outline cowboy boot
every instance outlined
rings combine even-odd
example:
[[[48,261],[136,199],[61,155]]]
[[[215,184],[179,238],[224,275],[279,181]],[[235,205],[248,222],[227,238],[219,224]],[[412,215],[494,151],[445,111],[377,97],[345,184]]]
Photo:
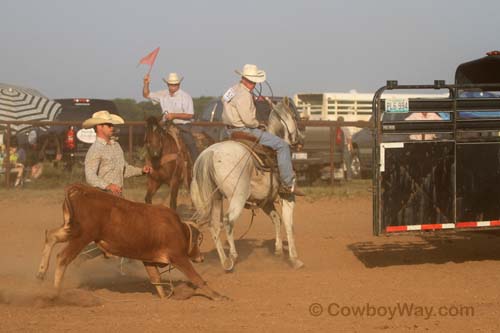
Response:
[[[291,194],[298,196],[305,196],[305,193],[298,189],[296,185],[295,184],[291,186],[286,186],[284,185],[280,186],[279,194],[284,195],[293,195]]]

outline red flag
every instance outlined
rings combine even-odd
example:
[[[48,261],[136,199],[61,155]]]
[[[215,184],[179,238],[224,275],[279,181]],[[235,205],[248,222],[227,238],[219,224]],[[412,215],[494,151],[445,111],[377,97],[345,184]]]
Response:
[[[146,64],[150,66],[148,73],[148,75],[150,74],[154,63],[159,52],[160,47],[158,47],[146,56],[140,60],[139,64]]]
[[[146,56],[140,60],[139,64],[146,64],[151,66],[152,67],[155,61],[160,49],[160,47],[157,48]]]

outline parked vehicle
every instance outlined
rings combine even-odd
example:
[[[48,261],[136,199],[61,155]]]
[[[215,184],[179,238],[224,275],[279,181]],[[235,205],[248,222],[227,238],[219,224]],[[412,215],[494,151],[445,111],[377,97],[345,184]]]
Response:
[[[371,178],[370,174],[372,169],[372,161],[373,139],[373,130],[370,128],[363,128],[352,136],[352,155],[351,160],[353,164],[357,170],[357,174],[362,178]]]
[[[319,179],[326,181],[330,180],[331,175],[330,164],[330,135],[330,127],[305,127],[305,140],[303,152],[296,153],[294,156],[294,165],[301,180],[311,183]],[[349,158],[343,153],[350,154],[348,132],[343,127],[335,127],[334,138],[335,142],[333,156],[334,167],[333,174],[334,180],[345,180],[347,177],[347,168],[351,168],[352,177],[356,178],[358,174],[353,174],[352,166],[349,162]]]
[[[74,163],[78,161],[83,161],[85,154],[90,146],[90,142],[84,142],[79,139],[78,133],[81,129],[81,123],[86,119],[90,118],[94,112],[101,110],[107,110],[111,113],[120,115],[114,102],[110,100],[82,98],[74,98],[70,99],[58,99],[54,100],[62,105],[62,111],[55,120],[58,121],[73,121],[79,124],[72,126],[60,126],[62,125],[51,126],[47,132],[40,137],[40,144],[43,148],[43,153],[52,159],[56,159],[58,153],[62,154],[62,160],[67,168],[71,169]],[[116,138],[124,150],[128,150],[129,132],[128,128],[118,125],[115,130]],[[134,128],[133,145],[143,145],[144,128]]]

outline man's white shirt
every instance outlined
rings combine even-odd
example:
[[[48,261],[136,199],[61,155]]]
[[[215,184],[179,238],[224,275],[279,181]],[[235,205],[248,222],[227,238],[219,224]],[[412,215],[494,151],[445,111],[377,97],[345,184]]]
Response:
[[[164,116],[169,113],[182,113],[194,115],[193,101],[191,96],[187,93],[180,89],[175,92],[173,96],[170,95],[168,90],[162,90],[150,93],[148,98],[155,104],[159,103],[161,107]],[[189,120],[175,119],[172,121],[176,124],[186,124],[192,122]]]

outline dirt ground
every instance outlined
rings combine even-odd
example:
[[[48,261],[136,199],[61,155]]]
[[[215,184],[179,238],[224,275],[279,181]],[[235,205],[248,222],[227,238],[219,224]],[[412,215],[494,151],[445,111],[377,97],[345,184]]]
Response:
[[[118,260],[99,258],[69,267],[61,296],[54,298],[51,284],[53,280],[54,255],[46,282],[38,283],[35,278],[43,244],[44,230],[61,224],[62,190],[54,189],[49,191],[21,190],[0,192],[0,332],[85,331],[101,332],[206,331],[224,332],[229,331],[375,331],[498,331],[500,312],[500,233],[478,233],[418,234],[383,237],[372,236],[371,193],[367,193],[316,200],[299,199],[295,210],[295,231],[298,253],[306,267],[296,271],[287,264],[286,258],[275,257],[273,253],[273,226],[262,213],[258,213],[248,234],[236,243],[240,256],[233,273],[225,273],[221,268],[208,233],[202,247],[207,260],[195,267],[214,289],[229,297],[229,301],[216,302],[195,294],[186,300],[193,292],[179,273],[171,273],[177,288],[173,298],[160,300],[147,280],[143,267],[137,262],[126,263],[124,275],[120,274]],[[235,234],[237,239],[248,229],[250,213],[246,212],[237,224]]]

